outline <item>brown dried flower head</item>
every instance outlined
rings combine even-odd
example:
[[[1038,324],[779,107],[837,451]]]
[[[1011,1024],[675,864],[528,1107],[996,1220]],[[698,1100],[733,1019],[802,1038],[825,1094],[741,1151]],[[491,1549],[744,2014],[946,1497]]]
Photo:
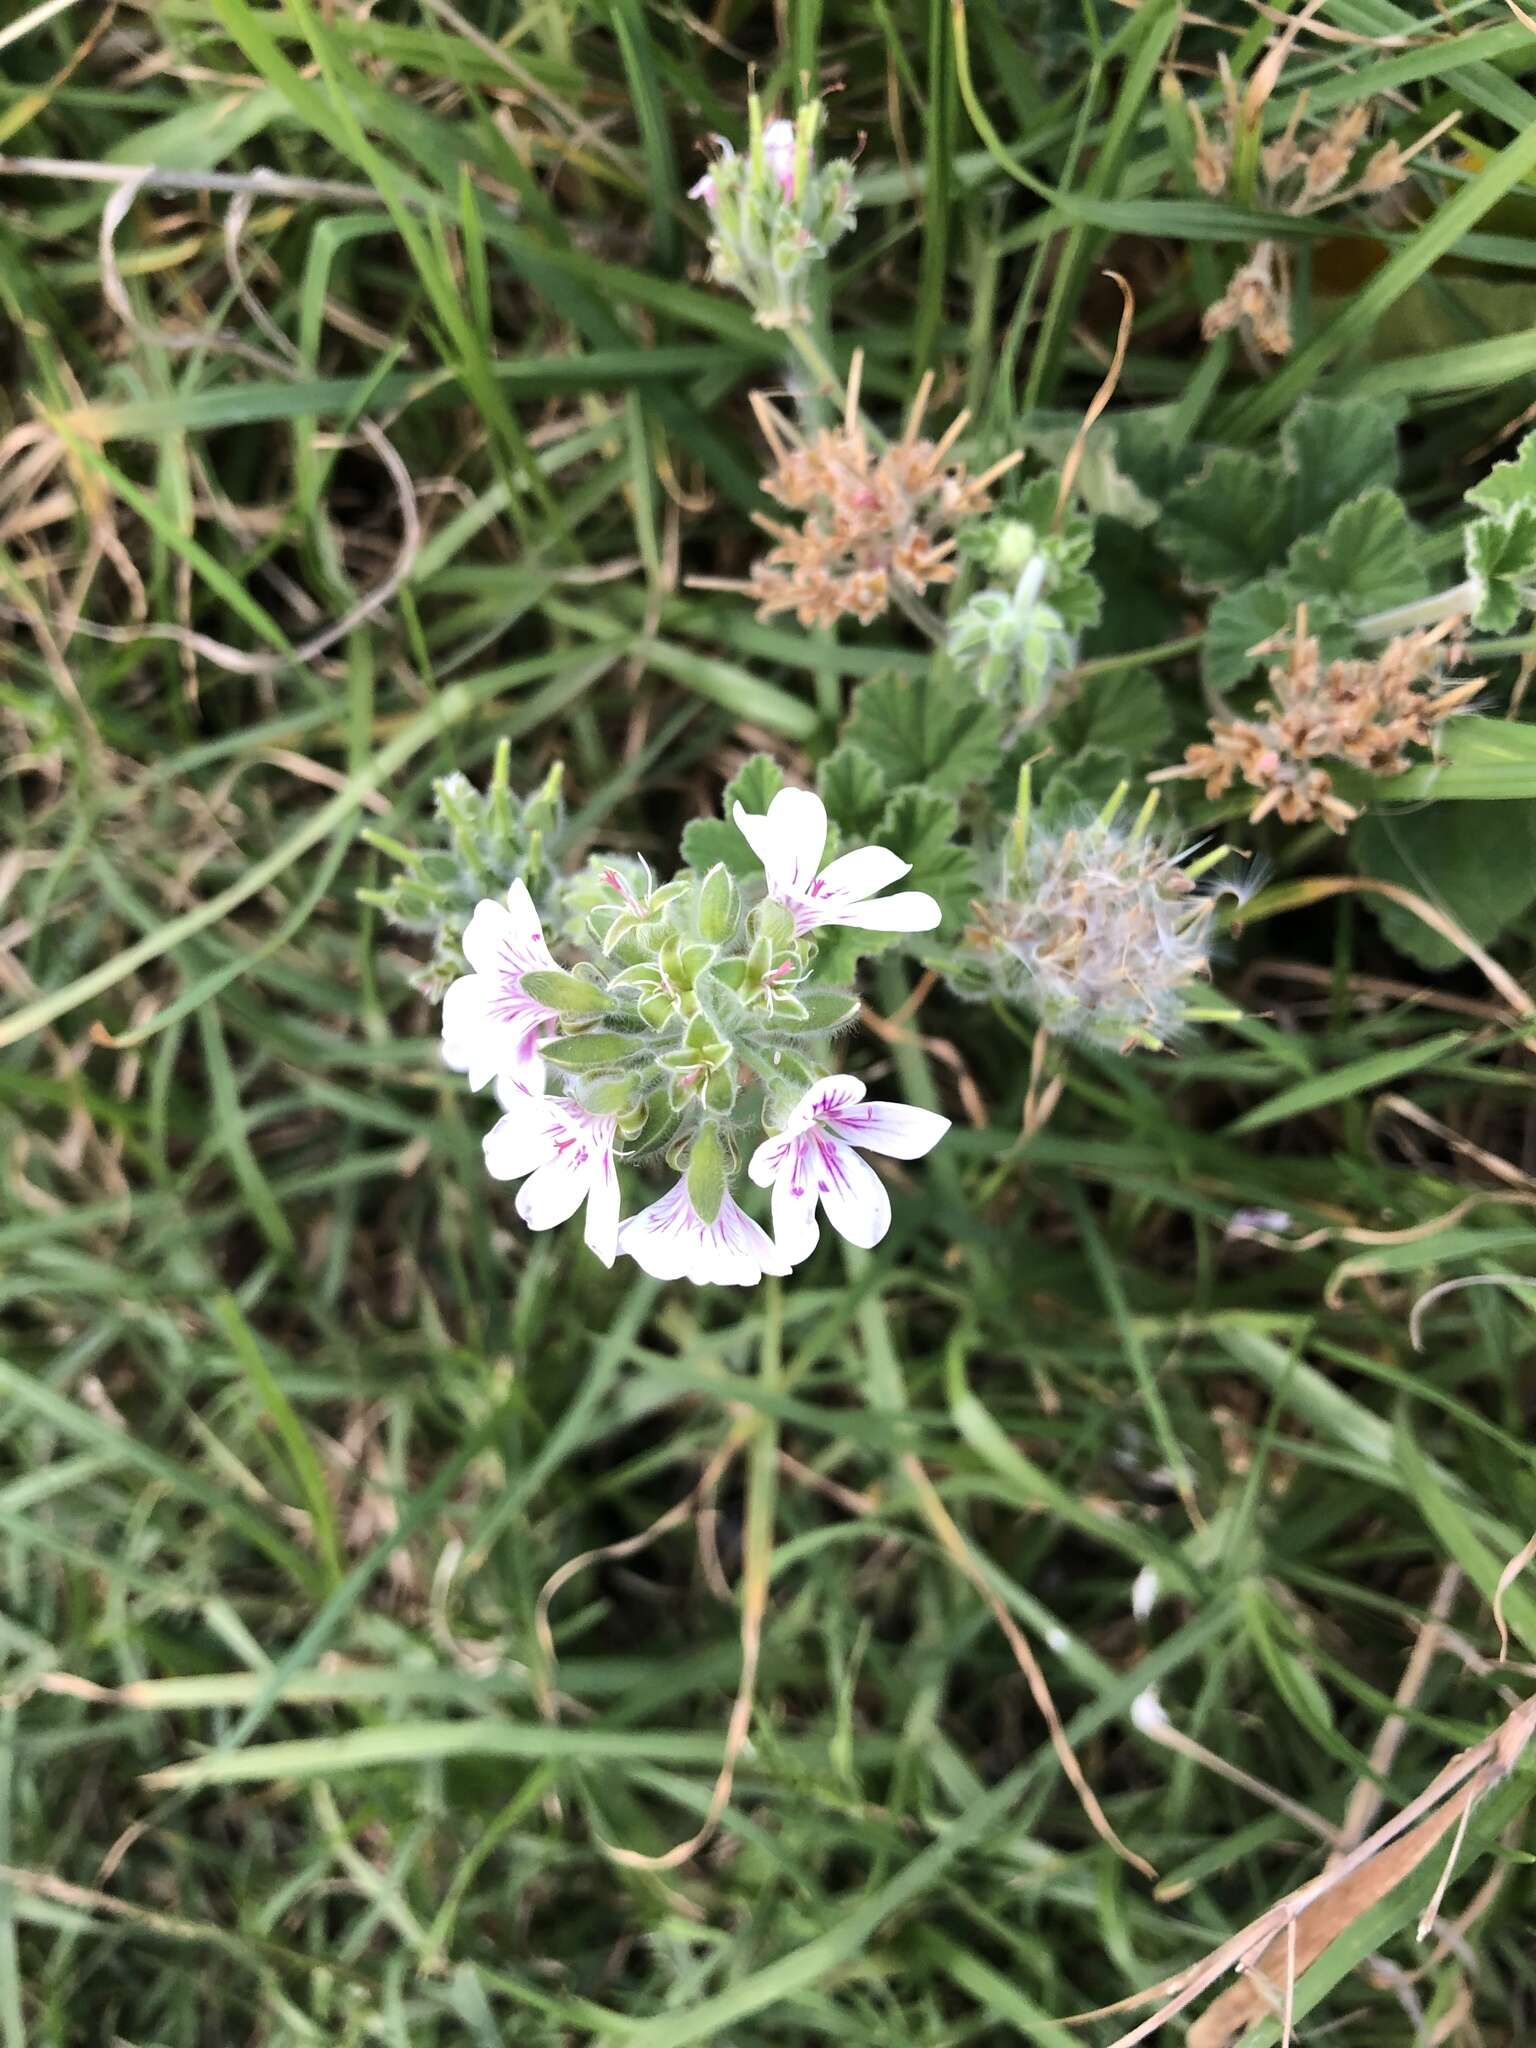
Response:
[[[1276,241],[1263,240],[1254,247],[1247,262],[1235,272],[1224,295],[1206,309],[1202,318],[1202,336],[1209,341],[1222,332],[1244,326],[1259,349],[1270,355],[1286,355],[1292,346],[1289,270],[1284,251]]]
[[[1429,748],[1443,719],[1464,708],[1483,685],[1481,676],[1450,682],[1444,672],[1458,658],[1460,617],[1394,638],[1375,659],[1338,660],[1322,665],[1317,639],[1307,633],[1305,607],[1299,608],[1294,635],[1287,636],[1289,660],[1269,670],[1273,697],[1260,703],[1258,719],[1213,720],[1210,741],[1188,748],[1184,763],[1151,779],[1199,778],[1212,798],[1221,796],[1239,779],[1261,792],[1249,815],[1253,822],[1273,813],[1289,824],[1320,820],[1341,833],[1359,812],[1336,793],[1322,759],[1343,761],[1374,776],[1393,777],[1410,767],[1409,748]]]
[[[899,441],[873,448],[857,408],[863,356],[855,355],[846,392],[843,424],[807,437],[761,394],[753,394],[754,410],[775,460],[763,490],[800,519],[799,526],[762,514],[756,520],[775,542],[744,582],[695,579],[712,587],[743,590],[755,599],[760,619],[791,610],[807,626],[827,625],[848,614],[866,625],[883,613],[895,594],[918,596],[929,586],[954,578],[954,529],[988,511],[990,485],[1021,458],[1017,451],[974,478],[948,454],[970,419],[963,411],[936,442],[919,436],[932,385],[931,372],[922,382]]]

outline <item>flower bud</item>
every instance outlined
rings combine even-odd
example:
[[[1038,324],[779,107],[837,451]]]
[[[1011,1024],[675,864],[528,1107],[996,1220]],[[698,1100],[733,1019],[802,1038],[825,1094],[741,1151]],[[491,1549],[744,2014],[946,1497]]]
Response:
[[[796,936],[795,919],[788,906],[770,898],[758,905],[753,914],[754,937],[760,943],[765,943],[774,952],[785,952],[793,945]],[[755,944],[750,960],[755,961],[758,949]]]
[[[690,1150],[686,1176],[689,1201],[700,1220],[707,1224],[713,1223],[719,1214],[725,1197],[727,1184],[726,1165],[717,1125],[711,1121],[702,1124]]]
[[[558,969],[529,971],[522,976],[522,985],[533,998],[556,1011],[562,1021],[580,1022],[603,1014],[612,1008],[612,1001],[606,991],[584,976]]]
[[[697,926],[701,939],[713,946],[726,944],[735,935],[740,913],[740,894],[734,881],[724,863],[717,863],[704,878],[699,890],[697,917]]]

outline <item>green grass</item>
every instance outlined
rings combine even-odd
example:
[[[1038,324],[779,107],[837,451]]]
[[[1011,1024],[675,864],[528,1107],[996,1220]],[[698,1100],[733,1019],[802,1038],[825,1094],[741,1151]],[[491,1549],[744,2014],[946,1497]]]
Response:
[[[1126,272],[1140,304],[1118,403],[1178,402],[1172,431],[1261,449],[1309,393],[1401,403],[1408,498],[1455,555],[1450,508],[1536,394],[1536,41],[1491,0],[1422,11],[1333,0],[1300,35],[1264,123],[1376,98],[1405,137],[1459,115],[1413,189],[1417,218],[1292,221],[1298,345],[1267,372],[1198,339],[1198,312],[1253,239],[1252,213],[1191,185],[1160,83],[1170,62],[1209,111],[1216,51],[1250,76],[1274,24],[1258,11],[1008,0],[659,7],[642,0],[167,0],[104,17],[84,1],[0,29],[0,151],[78,168],[0,169],[0,812],[0,1415],[0,2047],[436,2044],[913,2048],[1111,2042],[1116,2024],[1061,2025],[1196,1962],[1322,1865],[1305,1826],[1128,1718],[1148,1686],[1203,1749],[1336,1824],[1362,1779],[1395,1811],[1530,1689],[1490,1667],[1499,1574],[1536,1526],[1532,1065],[1508,1005],[1472,962],[1415,967],[1320,832],[1248,834],[1275,876],[1216,976],[1242,1010],[1166,1059],[1063,1054],[1054,1114],[1026,1129],[1030,1021],[928,992],[915,1036],[848,1040],[859,1071],[958,1120],[947,1146],[898,1185],[890,1239],[742,1299],[601,1271],[572,1232],[530,1240],[480,1163],[486,1107],[443,1072],[406,940],[355,898],[388,870],[362,832],[418,836],[437,774],[484,774],[502,737],[528,789],[560,758],[584,837],[667,863],[747,753],[768,746],[800,773],[827,753],[854,683],[925,662],[899,617],[832,637],[682,587],[682,574],[744,572],[761,455],[745,397],[784,376],[779,343],[704,278],[696,139],[741,128],[749,65],[768,98],[819,76],[839,147],[864,131],[863,213],[828,282],[837,368],[862,346],[867,404],[894,419],[928,366],[1002,438],[1038,403],[1079,416],[1102,379]],[[1459,1947],[1413,1942],[1439,1858],[1361,1919],[1297,1988],[1298,2038],[1517,2044],[1536,2026],[1525,1759],[1474,1814],[1446,1913],[1500,1876]],[[1528,722],[1497,733],[1529,636],[1488,647],[1485,722],[1400,793],[1479,804],[1495,849],[1533,798]],[[1090,652],[1085,690],[1151,658],[1185,736],[1200,726],[1199,609],[1175,597]],[[749,1736],[718,1832],[678,1868],[632,1868],[604,1845],[657,1857],[704,1822],[741,1670],[739,1599],[765,1616]],[[358,418],[386,431],[413,483],[423,534],[398,591],[312,660],[287,655],[380,583],[400,543],[399,509]],[[1090,1828],[996,1619],[1000,1607],[1031,1639],[1087,1780],[1154,1887]],[[649,1529],[728,1451],[710,1489],[646,1549],[581,1572],[552,1601],[553,1667],[538,1632],[540,1588],[566,1560]],[[1454,1570],[1453,1643],[1428,1663],[1385,1762],[1371,1760],[1426,1613]],[[101,167],[153,166],[103,265]],[[1516,992],[1530,981],[1536,923],[1525,909],[1492,949]],[[1536,1659],[1530,1581],[1502,1595],[1515,1658]],[[232,669],[142,626],[187,628],[254,658]],[[1227,1232],[1254,1205],[1294,1219],[1277,1243]],[[886,963],[864,993],[891,1015],[913,977]],[[1413,2021],[1369,1956],[1416,1969]],[[232,195],[249,206],[232,279],[223,240]],[[1343,293],[1318,282],[1355,248],[1370,267]]]

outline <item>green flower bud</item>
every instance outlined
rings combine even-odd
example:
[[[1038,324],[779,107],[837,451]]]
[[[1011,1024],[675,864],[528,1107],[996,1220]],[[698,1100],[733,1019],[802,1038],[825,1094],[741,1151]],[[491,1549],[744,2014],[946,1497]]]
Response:
[[[740,894],[735,882],[723,863],[717,863],[704,878],[699,889],[697,927],[701,939],[713,946],[726,944],[735,935],[740,914]]]
[[[713,1223],[718,1216],[724,1200],[727,1181],[725,1159],[716,1124],[707,1121],[700,1129],[690,1151],[687,1170],[688,1197],[696,1215],[706,1224]]]
[[[614,1006],[605,990],[581,975],[555,970],[530,970],[522,976],[522,987],[538,1001],[555,1010],[563,1020],[578,1021],[603,1014]]]
[[[771,898],[758,905],[752,915],[757,940],[766,940],[769,946],[780,952],[786,951],[793,945],[796,935],[793,914],[787,906]],[[756,957],[755,945],[752,958]]]

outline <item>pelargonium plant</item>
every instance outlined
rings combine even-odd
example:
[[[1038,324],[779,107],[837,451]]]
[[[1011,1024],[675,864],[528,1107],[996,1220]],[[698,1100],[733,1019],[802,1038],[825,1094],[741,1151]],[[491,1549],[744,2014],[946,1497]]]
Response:
[[[792,1270],[819,1242],[818,1210],[851,1244],[872,1248],[890,1227],[890,1200],[863,1152],[913,1160],[933,1149],[949,1120],[922,1108],[866,1101],[863,1083],[833,1071],[831,1045],[859,1008],[852,991],[812,980],[820,932],[840,928],[913,933],[937,926],[940,906],[920,890],[883,894],[910,866],[883,846],[859,846],[825,862],[829,820],[819,796],[784,788],[756,815],[735,804],[734,823],[761,863],[761,880],[742,886],[722,862],[657,883],[639,864],[589,865],[582,895],[596,877],[602,898],[581,917],[576,938],[548,932],[524,879],[476,904],[460,940],[468,970],[444,992],[442,1057],[477,1090],[493,1085],[502,1114],[483,1141],[491,1177],[521,1182],[516,1211],[531,1229],[554,1228],[584,1208],[584,1241],[606,1265],[627,1254],[654,1277],[743,1286]],[[663,1163],[677,1177],[660,1199],[621,1219],[620,1163]],[[743,1164],[752,1183],[771,1190],[772,1235],[744,1210],[734,1192]]]

